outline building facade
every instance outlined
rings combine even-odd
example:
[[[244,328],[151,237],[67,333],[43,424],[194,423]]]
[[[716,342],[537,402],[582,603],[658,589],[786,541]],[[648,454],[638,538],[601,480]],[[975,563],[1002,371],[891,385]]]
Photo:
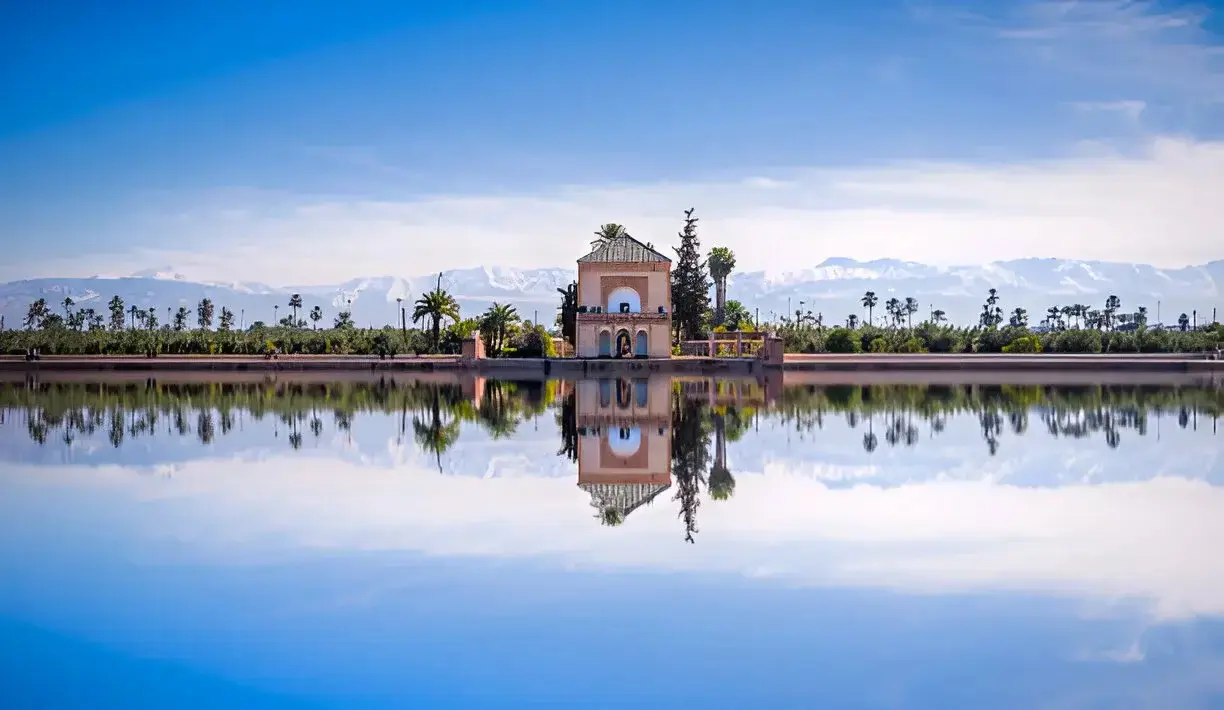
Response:
[[[595,245],[592,251],[578,260],[578,311],[576,319],[576,356],[586,358],[609,357],[634,357],[667,358],[671,356],[671,260],[646,244],[626,235]]]

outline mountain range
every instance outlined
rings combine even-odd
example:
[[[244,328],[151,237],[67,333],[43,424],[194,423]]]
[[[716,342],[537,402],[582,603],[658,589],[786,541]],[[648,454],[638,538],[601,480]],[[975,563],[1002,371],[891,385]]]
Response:
[[[1210,321],[1213,309],[1224,305],[1224,260],[1170,270],[1143,264],[1039,258],[995,262],[974,266],[936,266],[890,259],[863,261],[832,257],[815,266],[781,273],[751,272],[733,273],[728,282],[728,298],[737,300],[766,320],[800,308],[822,314],[826,324],[843,323],[849,315],[866,316],[860,301],[866,291],[874,291],[880,300],[874,315],[879,322],[887,299],[913,297],[921,304],[916,316],[924,319],[931,309],[942,309],[953,322],[974,323],[990,288],[997,289],[1005,313],[1019,306],[1028,310],[1031,324],[1040,321],[1048,307],[1081,303],[1100,309],[1111,294],[1120,297],[1124,313],[1146,306],[1150,322],[1176,323],[1179,313],[1197,313],[1199,323]],[[300,293],[304,306],[300,318],[317,305],[325,312],[325,325],[348,306],[358,326],[399,323],[399,298],[411,313],[411,301],[437,284],[437,274],[416,277],[384,276],[355,278],[339,284],[274,286],[249,282],[206,282],[191,280],[169,266],[121,276],[100,275],[88,278],[42,278],[0,284],[0,314],[9,328],[20,327],[31,302],[43,297],[55,311],[67,296],[80,306],[106,314],[106,304],[116,294],[129,306],[158,309],[159,318],[183,305],[194,314],[196,304],[203,298],[233,310],[241,326],[285,316],[290,295]],[[561,296],[557,293],[575,278],[575,269],[479,267],[446,271],[441,283],[458,301],[464,314],[475,315],[495,301],[514,305],[523,317],[552,323]]]

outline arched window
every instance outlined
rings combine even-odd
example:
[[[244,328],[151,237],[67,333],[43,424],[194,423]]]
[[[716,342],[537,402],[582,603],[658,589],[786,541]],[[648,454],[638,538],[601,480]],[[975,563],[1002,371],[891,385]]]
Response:
[[[645,357],[648,353],[648,338],[647,334],[644,330],[637,332],[636,336],[635,351],[635,355]]]
[[[627,304],[627,312],[638,313],[642,311],[642,307],[640,295],[633,288],[627,287],[617,287],[610,292],[606,306],[607,312],[612,313],[622,312],[622,304]]]
[[[648,385],[646,380],[639,379],[634,382],[635,396],[635,402],[636,406],[644,408],[648,405]]]
[[[599,335],[598,344],[598,354],[601,356],[609,356],[612,354],[611,341],[611,334],[607,331],[601,331]]]

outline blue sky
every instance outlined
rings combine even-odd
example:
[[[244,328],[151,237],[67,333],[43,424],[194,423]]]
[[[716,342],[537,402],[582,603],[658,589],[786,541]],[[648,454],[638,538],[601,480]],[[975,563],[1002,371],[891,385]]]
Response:
[[[1224,214],[1210,184],[1224,182],[1224,18],[1211,3],[1069,2],[722,2],[263,2],[219,2],[8,3],[0,11],[0,230],[9,251],[0,278],[118,273],[167,264],[191,277],[305,283],[489,264],[524,266],[570,265],[597,224],[615,220],[656,243],[671,240],[684,207],[697,206],[707,244],[725,244],[738,251],[743,268],[774,270],[816,263],[829,256],[911,258],[946,263],[1032,256],[1134,260],[1177,266],[1220,258]]]

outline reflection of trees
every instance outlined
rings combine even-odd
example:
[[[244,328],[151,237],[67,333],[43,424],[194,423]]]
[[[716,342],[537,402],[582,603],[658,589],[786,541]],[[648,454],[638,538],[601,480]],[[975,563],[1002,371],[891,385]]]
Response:
[[[1183,428],[1202,412],[1216,420],[1224,410],[1224,389],[1207,387],[1093,386],[1033,386],[881,385],[877,386],[787,387],[769,416],[801,431],[820,426],[824,412],[843,411],[848,425],[856,428],[866,418],[867,430],[863,437],[863,447],[869,454],[880,445],[874,427],[876,416],[884,418],[883,439],[891,446],[914,445],[920,440],[920,427],[924,424],[932,437],[944,432],[949,417],[972,416],[977,422],[988,451],[995,455],[1007,435],[1022,436],[1028,432],[1030,416],[1042,422],[1049,435],[1073,438],[1101,437],[1110,448],[1119,446],[1125,431],[1146,436],[1149,417],[1176,414]]]
[[[576,396],[576,391],[571,390],[562,400],[556,415],[556,420],[561,436],[562,444],[557,453],[558,456],[563,456],[572,462],[576,462],[578,458],[578,438]]]
[[[708,418],[708,410],[697,401],[677,395],[673,400],[672,413],[672,473],[677,485],[677,491],[673,499],[680,504],[679,516],[684,522],[686,542],[694,543],[693,535],[698,531],[696,522],[701,487],[706,481],[706,474],[710,464],[710,448]]]

